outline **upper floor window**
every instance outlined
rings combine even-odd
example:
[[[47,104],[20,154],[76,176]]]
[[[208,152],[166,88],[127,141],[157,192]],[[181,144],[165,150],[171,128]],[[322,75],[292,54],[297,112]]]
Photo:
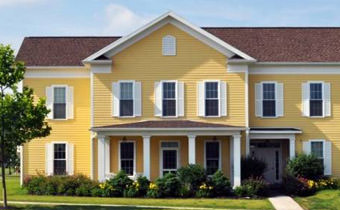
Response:
[[[176,39],[175,37],[170,35],[167,35],[163,37],[162,42],[162,54],[165,56],[172,56],[176,55]]]
[[[54,87],[53,91],[54,91],[53,111],[53,118],[56,119],[66,119],[66,87]]]
[[[209,141],[205,142],[205,165],[207,173],[207,175],[213,175],[216,171],[220,169],[221,162],[220,153],[220,142],[218,141]]]
[[[219,83],[217,82],[206,82],[205,85],[205,116],[218,116],[219,114]]]
[[[133,116],[134,111],[133,110],[134,106],[133,87],[133,82],[121,82],[120,85],[120,104],[119,102],[120,108],[120,116]]]
[[[162,85],[163,92],[162,107],[163,116],[176,116],[176,82],[163,82]]]
[[[302,104],[303,116],[312,117],[323,117],[330,116],[331,114],[331,104],[330,102],[331,98],[330,83],[321,82],[317,82],[311,81],[312,82],[307,82],[302,84]]]
[[[50,112],[48,115],[48,119],[73,119],[73,111],[74,107],[73,102],[73,87],[65,85],[54,85],[46,87],[46,105]]]
[[[120,170],[126,171],[124,172],[129,175],[134,175],[135,169],[135,143],[130,141],[128,142],[121,142],[120,145]]]
[[[310,116],[323,116],[323,98],[322,83],[310,83]]]
[[[272,82],[268,81],[270,82],[266,82],[256,83],[255,88],[255,112],[256,116],[261,117],[278,117],[283,116],[284,103],[283,102],[283,85],[282,83]]]

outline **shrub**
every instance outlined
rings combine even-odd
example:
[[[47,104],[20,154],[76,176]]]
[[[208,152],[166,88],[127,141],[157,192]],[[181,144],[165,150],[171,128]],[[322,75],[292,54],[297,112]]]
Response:
[[[210,186],[205,183],[203,183],[199,188],[197,192],[196,193],[196,197],[205,198],[209,198],[214,196],[214,187],[212,186]]]
[[[235,188],[234,192],[235,194],[236,195],[240,197],[254,197],[263,196],[267,195],[268,189],[268,185],[263,179],[259,177],[260,178],[250,178],[243,181],[241,186]]]
[[[308,179],[317,180],[323,176],[323,173],[324,169],[322,164],[319,159],[313,155],[300,154],[293,159],[288,162],[287,167],[287,171],[288,175],[295,177],[303,177]]]
[[[124,191],[128,190],[130,186],[133,182],[127,175],[124,171],[121,171],[117,173],[117,175],[110,179],[105,182],[103,186],[102,184],[101,187],[103,190],[103,196],[108,197],[121,197],[124,195]]]
[[[186,190],[187,189],[192,192],[195,192],[199,187],[202,183],[206,181],[206,175],[205,171],[203,167],[197,164],[189,164],[188,166],[182,167],[177,171],[178,176],[182,184],[186,186]]]
[[[159,193],[158,197],[176,197],[180,195],[182,185],[179,179],[175,174],[171,173],[168,173],[163,176],[163,177],[156,179],[156,185],[158,188],[158,193]]]
[[[231,183],[230,182],[226,176],[225,177],[222,171],[216,171],[211,178],[211,186],[213,187],[214,191],[214,196],[224,196],[231,195],[232,193]]]
[[[340,183],[338,179],[332,178],[324,178],[322,179],[321,179],[316,182],[316,186],[317,190],[332,189],[336,189],[340,188]]]
[[[160,197],[159,189],[157,185],[157,184],[154,183],[150,183],[149,186],[146,196],[147,194],[147,197],[152,198],[156,198]]]
[[[26,182],[24,186],[27,190],[29,194],[41,195],[45,194],[45,186],[47,179],[48,178],[42,175],[38,175],[36,176],[30,177],[30,179],[28,180],[26,180]]]
[[[312,180],[301,177],[295,177],[288,175],[284,178],[283,183],[285,184],[283,185],[286,192],[287,193],[291,195],[306,196],[312,195],[315,194],[316,190],[316,182]]]
[[[266,163],[262,160],[256,158],[254,157],[249,156],[245,157],[242,157],[241,162],[241,179],[243,180],[248,179],[252,177],[262,177],[264,172],[266,168]]]
[[[150,182],[147,178],[143,176],[139,176],[136,181],[132,183],[133,184],[129,186],[127,190],[124,191],[124,197],[141,197],[146,195]]]

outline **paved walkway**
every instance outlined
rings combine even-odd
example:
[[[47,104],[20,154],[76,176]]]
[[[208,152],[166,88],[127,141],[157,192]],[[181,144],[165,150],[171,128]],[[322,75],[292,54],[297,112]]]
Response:
[[[288,196],[277,196],[269,198],[269,200],[272,204],[276,210],[303,210],[303,208],[290,197]]]

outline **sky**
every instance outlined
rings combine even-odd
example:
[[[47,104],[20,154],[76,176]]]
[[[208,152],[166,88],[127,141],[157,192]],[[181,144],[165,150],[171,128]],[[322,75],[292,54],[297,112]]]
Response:
[[[183,17],[192,23],[199,26],[280,26],[340,26],[340,0],[0,0],[0,43],[9,44],[17,51],[24,37],[32,36],[123,36],[135,30],[139,27],[157,17],[170,10]]]

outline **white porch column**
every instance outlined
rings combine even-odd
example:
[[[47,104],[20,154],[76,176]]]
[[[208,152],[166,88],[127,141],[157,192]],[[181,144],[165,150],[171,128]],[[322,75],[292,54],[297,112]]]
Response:
[[[143,136],[143,162],[144,176],[147,177],[150,181],[150,163],[151,165],[150,158],[150,154],[151,156],[150,149],[150,136]]]
[[[296,158],[295,157],[295,135],[292,135],[289,139],[289,153],[290,159]]]
[[[196,153],[195,151],[196,149],[195,143],[196,139],[195,141],[196,136],[194,135],[188,135],[188,150],[189,160],[189,164],[196,164]]]
[[[110,139],[105,136],[101,135],[98,135],[98,181],[105,181],[106,176],[105,175],[110,173]]]
[[[241,136],[240,134],[237,134],[233,135],[233,169],[234,167],[233,174],[233,187],[236,187],[241,185]]]

